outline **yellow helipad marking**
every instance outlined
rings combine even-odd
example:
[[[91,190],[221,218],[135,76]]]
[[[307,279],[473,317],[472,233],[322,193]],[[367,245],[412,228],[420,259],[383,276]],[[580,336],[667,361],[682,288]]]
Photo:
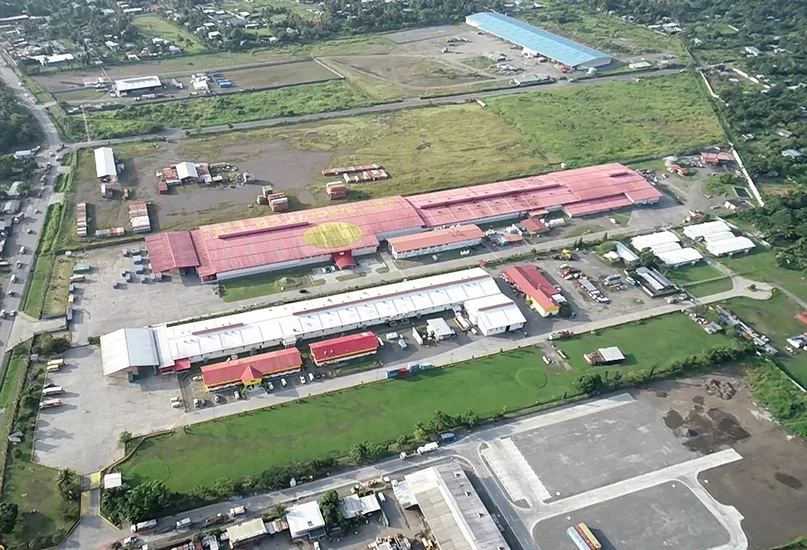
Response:
[[[363,236],[363,232],[361,228],[353,224],[345,222],[327,222],[307,230],[303,235],[303,238],[307,244],[319,248],[346,248],[360,240]]]

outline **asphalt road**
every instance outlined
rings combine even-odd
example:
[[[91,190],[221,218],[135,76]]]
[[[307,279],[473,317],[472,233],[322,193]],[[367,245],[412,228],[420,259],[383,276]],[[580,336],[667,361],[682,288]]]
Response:
[[[3,289],[2,308],[9,312],[21,309],[21,297],[25,282],[30,275],[30,268],[34,261],[37,244],[41,234],[47,209],[58,172],[57,167],[52,167],[47,170],[45,189],[41,197],[31,197],[23,200],[21,211],[25,213],[25,218],[20,224],[14,224],[7,242],[3,259],[9,261],[12,266],[12,273],[17,276],[17,281]],[[51,152],[55,153],[61,141],[55,127],[42,106],[32,104],[31,96],[26,89],[18,84],[19,80],[13,70],[0,59],[0,77],[20,98],[32,113],[43,130],[45,144],[39,152],[37,159],[43,165],[49,162],[57,163],[50,156]],[[4,353],[15,321],[13,317],[0,320],[0,354]],[[24,254],[18,253],[23,245],[26,250]],[[21,268],[16,268],[16,261],[21,261]],[[37,179],[34,188],[40,185]],[[10,289],[12,294],[7,294]]]
[[[520,88],[512,88],[484,91],[429,99],[413,98],[366,107],[304,115],[267,119],[233,124],[231,129],[228,125],[212,126],[193,131],[194,136],[239,130],[269,127],[307,122],[372,113],[395,111],[406,109],[439,105],[462,104],[477,98],[484,98],[562,88],[569,86],[584,86],[619,80],[630,80],[640,77],[653,77],[678,73],[683,69],[667,69],[646,73],[635,74],[629,73],[617,75],[582,79],[575,82],[565,81],[557,81],[550,84]],[[185,131],[181,129],[169,129],[161,133],[106,140],[97,140],[72,143],[71,148],[95,147],[108,144],[115,144],[162,138],[170,140],[185,139]]]

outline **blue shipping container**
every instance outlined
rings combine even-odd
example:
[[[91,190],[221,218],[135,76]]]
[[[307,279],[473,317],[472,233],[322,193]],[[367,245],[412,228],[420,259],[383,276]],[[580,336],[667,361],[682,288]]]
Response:
[[[221,88],[232,88],[233,86],[234,85],[230,82],[226,82],[228,83],[222,83],[218,86]]]
[[[452,442],[456,440],[456,436],[454,433],[448,432],[440,435],[442,443]]]
[[[386,373],[386,376],[389,380],[389,378],[393,378],[398,376],[398,370],[394,369],[390,370],[389,369]]]
[[[569,527],[567,530],[567,533],[579,550],[591,550],[589,546],[573,527]]]

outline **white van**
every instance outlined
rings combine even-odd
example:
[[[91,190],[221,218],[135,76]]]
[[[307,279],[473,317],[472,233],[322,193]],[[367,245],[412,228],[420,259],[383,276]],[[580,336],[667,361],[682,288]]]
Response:
[[[25,246],[21,246],[19,249],[19,254],[24,255],[26,251],[26,247]]]

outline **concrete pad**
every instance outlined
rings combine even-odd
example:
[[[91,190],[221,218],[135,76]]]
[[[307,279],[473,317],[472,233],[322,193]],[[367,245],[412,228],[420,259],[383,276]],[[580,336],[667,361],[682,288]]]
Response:
[[[139,435],[172,427],[182,418],[184,410],[171,408],[170,398],[180,394],[175,376],[145,376],[131,385],[125,377],[104,377],[102,373],[100,349],[92,347],[72,348],[65,358],[66,365],[58,372],[49,373],[48,380],[66,389],[59,397],[64,404],[60,407],[41,411],[37,421],[34,448],[34,460],[56,468],[71,468],[82,474],[95,472],[123,455],[123,450],[117,440],[123,430]]]
[[[577,550],[566,531],[569,527],[581,522],[586,523],[601,543],[604,550],[624,549],[639,550],[675,549],[680,550],[728,550],[731,539],[730,534],[713,513],[685,484],[679,481],[673,481],[642,490],[539,522],[533,529],[533,535],[540,550]]]
[[[638,401],[629,405],[603,410],[597,414],[572,419],[513,436],[516,446],[535,472],[553,499],[564,498],[680,463],[698,456],[684,448],[672,432],[664,424],[659,414],[648,405]]]

